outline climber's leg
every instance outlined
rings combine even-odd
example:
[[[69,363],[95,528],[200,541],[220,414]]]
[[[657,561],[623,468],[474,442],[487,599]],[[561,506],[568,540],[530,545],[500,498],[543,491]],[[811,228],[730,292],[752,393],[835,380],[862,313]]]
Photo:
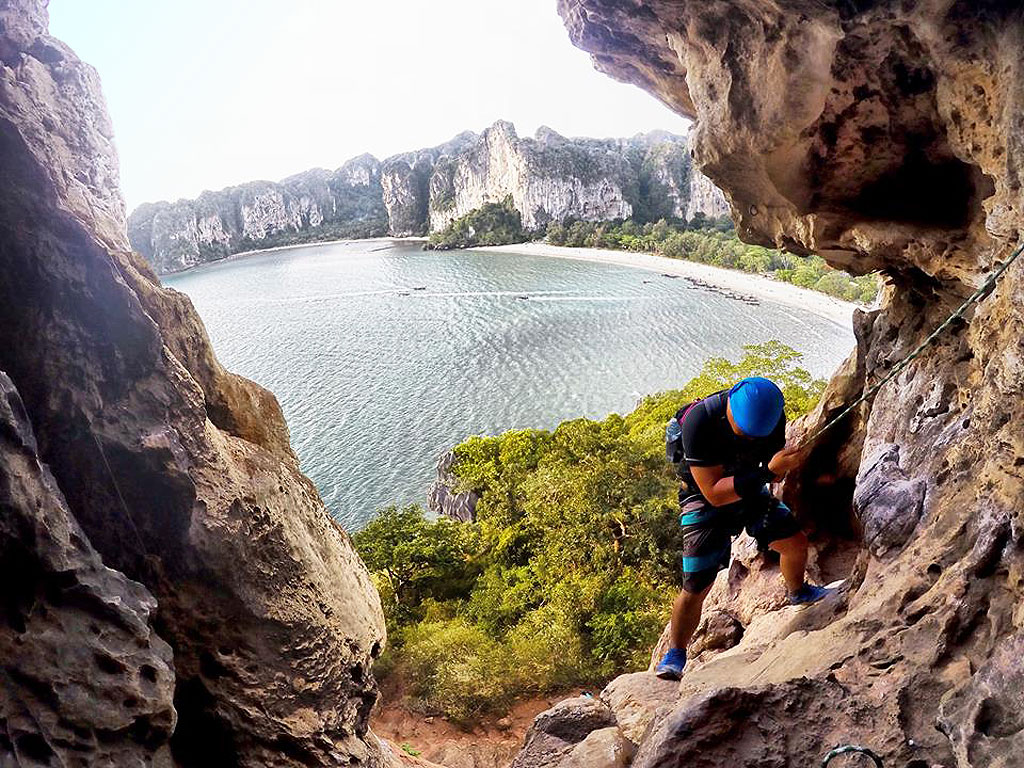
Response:
[[[816,602],[828,595],[831,590],[824,587],[807,583],[805,577],[808,548],[807,535],[801,532],[787,538],[774,541],[770,545],[772,549],[780,553],[780,568],[787,585],[790,603],[796,605],[808,604]]]
[[[731,537],[730,530],[716,523],[715,509],[698,504],[685,507],[681,517],[683,542],[682,550],[683,588],[674,602],[670,632],[670,648],[656,668],[656,675],[666,679],[679,679],[686,662],[685,650],[700,621],[703,603],[713,584],[718,571],[728,566],[730,553]]]
[[[800,531],[794,535],[770,542],[770,548],[780,554],[780,568],[783,578],[790,593],[796,592],[804,585],[806,565],[808,554],[808,540],[806,534]]]
[[[788,590],[790,603],[796,605],[813,603],[825,597],[830,592],[826,588],[807,583],[805,577],[808,552],[808,538],[786,505],[770,496],[766,496],[762,507],[748,517],[747,532],[756,539],[762,550],[769,548],[780,554],[780,568]]]
[[[655,669],[656,676],[663,679],[676,680],[680,679],[687,660],[686,648],[700,621],[703,603],[713,584],[713,579],[701,592],[691,592],[686,589],[681,590],[674,603],[670,628],[670,646]]]
[[[713,580],[702,591],[694,593],[685,589],[681,590],[674,602],[671,620],[670,639],[670,646],[679,649],[686,649],[700,621],[703,603],[713,584]]]

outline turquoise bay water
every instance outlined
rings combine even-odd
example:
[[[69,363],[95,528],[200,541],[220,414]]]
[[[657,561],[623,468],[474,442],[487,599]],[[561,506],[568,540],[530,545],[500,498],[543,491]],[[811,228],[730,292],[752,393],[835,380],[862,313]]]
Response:
[[[333,515],[350,530],[358,529],[383,505],[425,500],[439,455],[465,437],[527,427],[550,428],[567,419],[629,412],[643,394],[683,385],[710,355],[739,356],[741,344],[779,339],[805,354],[804,365],[817,375],[826,377],[853,348],[852,329],[799,309],[764,302],[758,307],[695,289],[686,282],[632,268],[544,257],[478,252],[426,252],[410,243],[354,242],[269,252],[209,265],[164,279],[166,285],[189,294],[205,323],[219,358],[227,367],[268,387],[281,401],[303,469],[316,483]]]

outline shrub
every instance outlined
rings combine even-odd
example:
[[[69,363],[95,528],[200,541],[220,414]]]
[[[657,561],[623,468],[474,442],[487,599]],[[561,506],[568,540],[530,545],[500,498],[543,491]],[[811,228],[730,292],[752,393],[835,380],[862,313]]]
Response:
[[[493,640],[485,631],[460,617],[449,621],[425,622],[407,628],[402,634],[402,666],[411,690],[422,706],[444,713],[458,720],[466,720],[487,712],[499,711],[510,703],[516,691],[517,681],[508,674],[512,669],[507,648]]]

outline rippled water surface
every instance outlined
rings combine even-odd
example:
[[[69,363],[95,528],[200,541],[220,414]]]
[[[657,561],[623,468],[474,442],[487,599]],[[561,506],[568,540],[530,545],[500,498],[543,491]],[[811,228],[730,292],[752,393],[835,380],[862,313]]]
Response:
[[[303,470],[315,481],[332,513],[350,529],[361,527],[381,505],[424,500],[438,455],[468,435],[526,427],[550,428],[564,419],[629,411],[642,394],[682,385],[712,355],[738,356],[741,344],[779,339],[805,353],[804,365],[817,375],[828,375],[853,347],[852,330],[806,311],[764,302],[757,307],[695,289],[686,282],[631,268],[562,259],[468,251],[453,253],[423,252],[418,245],[367,242],[313,246],[261,254],[214,264],[165,279],[166,284],[189,294],[202,316],[219,357],[227,367],[268,387],[280,399]]]

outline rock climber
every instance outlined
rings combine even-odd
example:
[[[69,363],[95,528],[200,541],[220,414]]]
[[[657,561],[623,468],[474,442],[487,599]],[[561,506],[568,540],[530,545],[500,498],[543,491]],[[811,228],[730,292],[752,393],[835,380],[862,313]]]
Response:
[[[659,678],[679,680],[686,663],[686,648],[700,621],[703,603],[719,571],[729,566],[732,538],[744,528],[763,551],[770,549],[780,554],[780,567],[792,605],[810,604],[824,598],[830,590],[805,581],[808,540],[788,507],[773,497],[767,485],[797,467],[803,457],[798,449],[785,447],[784,395],[776,384],[762,377],[751,377],[680,410],[665,432],[670,458],[674,451],[679,462],[683,587],[672,608],[670,647],[654,671]]]

